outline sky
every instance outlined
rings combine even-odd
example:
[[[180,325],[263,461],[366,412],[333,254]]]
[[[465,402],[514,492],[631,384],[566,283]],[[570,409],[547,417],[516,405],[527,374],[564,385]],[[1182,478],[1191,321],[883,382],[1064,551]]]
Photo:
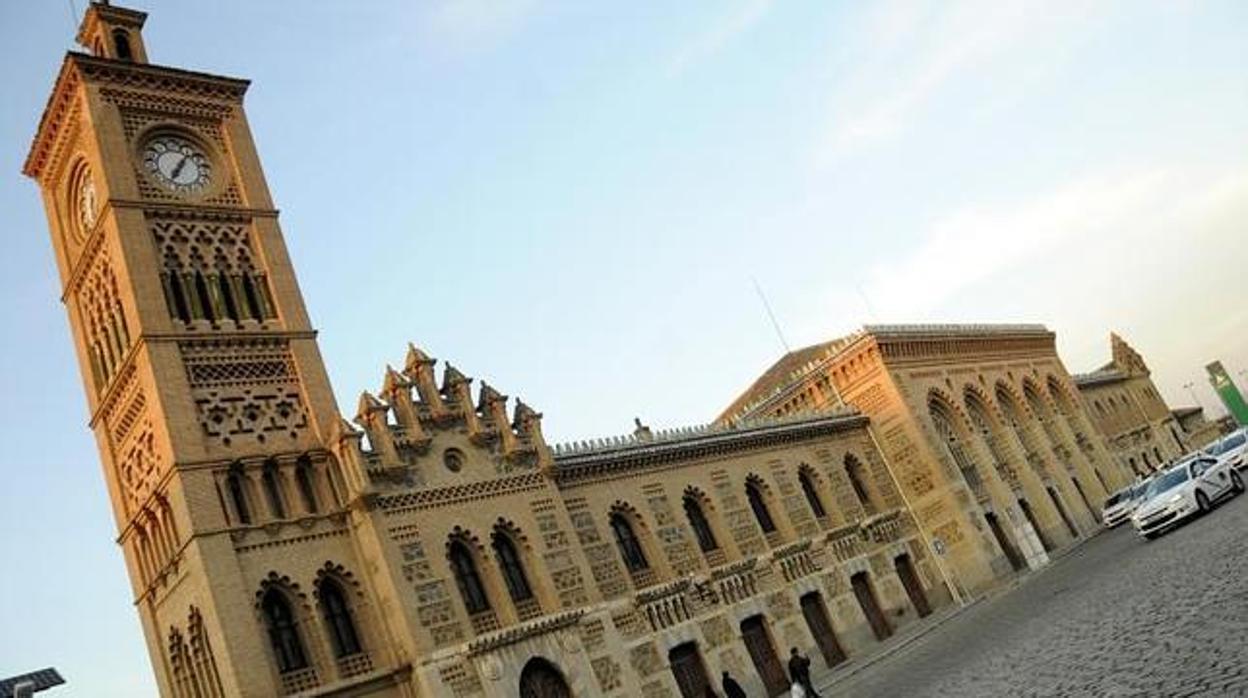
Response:
[[[1248,2],[1183,1],[898,0],[885,2],[728,0],[670,3],[586,3],[573,0],[453,0],[342,2],[134,0],[151,14],[144,35],[151,62],[252,79],[246,108],[341,409],[352,416],[360,390],[379,388],[386,363],[401,363],[407,341],[541,410],[551,442],[628,433],[636,416],[656,428],[709,422],[783,351],[753,284],[764,289],[788,344],[797,348],[876,322],[1041,322],[1057,332],[1059,352],[1071,373],[1092,370],[1109,359],[1109,331],[1118,331],[1143,354],[1171,407],[1198,403],[1220,415],[1202,366],[1219,358],[1242,385],[1248,370],[1248,128]],[[1,257],[0,440],[6,447],[1,504],[0,677],[55,664],[70,682],[56,696],[139,696],[156,694],[108,506],[37,188],[18,173],[85,0],[0,3],[0,171],[0,210],[9,246]]]

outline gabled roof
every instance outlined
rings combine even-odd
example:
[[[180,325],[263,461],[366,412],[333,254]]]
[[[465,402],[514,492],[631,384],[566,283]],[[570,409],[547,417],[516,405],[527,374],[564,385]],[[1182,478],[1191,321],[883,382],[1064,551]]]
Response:
[[[720,420],[730,417],[758,399],[769,395],[788,384],[794,372],[811,362],[833,353],[834,349],[842,340],[836,340],[815,344],[788,352],[775,362],[721,413]]]

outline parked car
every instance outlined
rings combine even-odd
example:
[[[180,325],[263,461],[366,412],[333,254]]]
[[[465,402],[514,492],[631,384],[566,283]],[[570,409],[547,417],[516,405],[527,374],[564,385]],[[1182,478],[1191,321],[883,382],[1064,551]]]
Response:
[[[1143,481],[1122,489],[1112,494],[1104,503],[1102,515],[1102,520],[1105,526],[1112,528],[1129,519],[1131,515],[1138,507],[1142,501],[1148,485],[1148,481]]]
[[[1229,461],[1236,469],[1241,470],[1248,468],[1248,427],[1241,427],[1208,446],[1204,449],[1206,453],[1219,459]]]
[[[1178,464],[1154,477],[1147,488],[1144,500],[1132,516],[1133,525],[1142,536],[1151,539],[1189,518],[1209,511],[1215,501],[1244,492],[1242,476],[1229,463],[1203,453],[1196,453],[1184,459]]]

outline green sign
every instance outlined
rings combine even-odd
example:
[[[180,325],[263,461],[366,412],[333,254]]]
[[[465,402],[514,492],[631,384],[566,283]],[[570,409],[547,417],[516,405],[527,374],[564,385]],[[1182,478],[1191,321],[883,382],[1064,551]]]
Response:
[[[1239,425],[1248,425],[1248,407],[1242,395],[1219,360],[1207,365],[1206,369],[1209,375],[1211,384],[1226,408]]]

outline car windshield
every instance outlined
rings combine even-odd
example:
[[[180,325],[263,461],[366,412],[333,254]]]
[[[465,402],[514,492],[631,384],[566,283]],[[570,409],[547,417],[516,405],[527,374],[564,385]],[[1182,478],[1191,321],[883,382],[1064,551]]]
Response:
[[[1220,456],[1231,448],[1230,439],[1223,439],[1216,442],[1207,448],[1207,452],[1211,455],[1216,456]]]
[[[1188,467],[1185,465],[1175,468],[1159,476],[1151,482],[1145,496],[1150,499],[1178,486],[1189,480]]]

